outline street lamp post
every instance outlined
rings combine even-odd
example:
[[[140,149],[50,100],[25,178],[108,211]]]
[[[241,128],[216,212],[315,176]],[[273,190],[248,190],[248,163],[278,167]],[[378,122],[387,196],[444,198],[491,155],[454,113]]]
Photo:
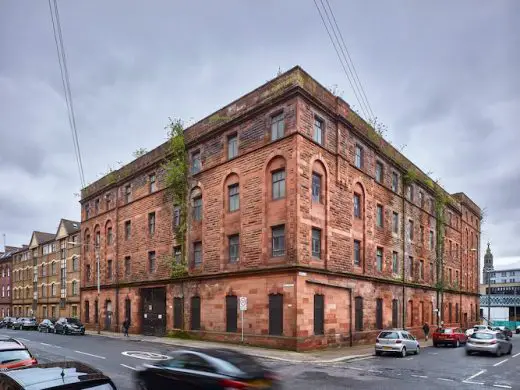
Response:
[[[488,292],[487,290],[488,299],[488,313],[487,318],[488,326],[490,326],[490,317],[491,299],[491,273],[489,269],[487,270]]]

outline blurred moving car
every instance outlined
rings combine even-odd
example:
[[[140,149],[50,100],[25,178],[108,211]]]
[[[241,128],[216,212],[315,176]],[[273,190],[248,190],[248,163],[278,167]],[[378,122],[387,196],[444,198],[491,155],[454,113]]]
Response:
[[[83,363],[72,361],[41,364],[31,367],[27,367],[15,370],[0,372],[0,389],[20,390],[61,389],[73,390],[78,389],[116,390],[116,387],[110,378],[102,373],[103,372]]]
[[[19,317],[13,320],[11,328],[14,330],[21,330],[23,319],[24,321],[24,317]]]
[[[420,354],[420,347],[419,343],[415,338],[415,337],[405,330],[396,329],[394,330],[388,330],[380,332],[380,333],[376,339],[375,350],[376,357],[386,353],[390,353],[397,354],[401,357],[406,357],[409,352],[413,352],[416,354]]]
[[[515,334],[520,334],[520,326],[517,326],[515,332],[517,333]]]
[[[54,325],[55,321],[48,319],[44,319],[38,326],[38,330],[39,332],[48,333],[55,333],[55,327]]]
[[[489,353],[499,357],[503,354],[511,354],[512,350],[512,343],[510,338],[506,336],[501,332],[491,331],[482,331],[478,332],[475,332],[468,340],[466,344],[466,354],[479,353]]]
[[[477,325],[472,328],[467,329],[465,333],[467,337],[471,336],[474,332],[481,331],[490,331],[492,330],[491,326],[485,325]]]
[[[54,324],[55,332],[57,334],[69,335],[76,334],[85,335],[85,328],[83,324],[76,318],[68,317],[62,317],[57,320]]]
[[[437,328],[434,332],[432,336],[433,346],[437,347],[440,345],[449,345],[457,348],[461,345],[467,343],[467,337],[461,328],[450,327],[448,328]]]
[[[279,388],[280,383],[277,377],[250,356],[230,349],[203,349],[199,350],[192,350],[176,351],[172,354],[172,358],[168,360],[147,364],[137,370],[135,376],[139,389],[165,389],[172,388],[185,390],[190,389],[275,389]]]
[[[8,337],[0,337],[0,371],[34,365],[38,363],[35,357],[32,355],[24,344],[18,340]]]

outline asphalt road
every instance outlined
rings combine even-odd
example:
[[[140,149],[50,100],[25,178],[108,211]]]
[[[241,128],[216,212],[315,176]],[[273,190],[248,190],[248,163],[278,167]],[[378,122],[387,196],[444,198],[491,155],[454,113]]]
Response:
[[[340,389],[397,389],[401,390],[432,389],[520,389],[520,372],[517,368],[520,363],[520,336],[515,335],[513,339],[514,345],[512,355],[499,358],[486,356],[466,356],[464,348],[424,348],[420,355],[407,357],[403,359],[389,356],[364,358],[356,361],[328,364],[311,363],[300,364],[263,359],[262,363],[276,371],[284,380],[284,389],[312,390],[319,389],[333,390]],[[170,346],[133,339],[118,339],[100,336],[67,336],[26,331],[16,331],[0,328],[0,334],[6,334],[19,339],[25,343],[41,362],[65,360],[78,360],[98,368],[113,379],[119,389],[134,389],[132,375],[136,366],[154,359],[161,359],[174,349]]]

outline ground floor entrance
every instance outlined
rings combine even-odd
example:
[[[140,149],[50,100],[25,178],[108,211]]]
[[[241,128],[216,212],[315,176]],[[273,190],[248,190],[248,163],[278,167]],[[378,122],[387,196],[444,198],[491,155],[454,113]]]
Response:
[[[142,288],[140,291],[142,306],[141,305],[142,323],[142,333],[145,335],[158,336],[158,337],[166,335],[166,287],[155,287],[153,288]]]

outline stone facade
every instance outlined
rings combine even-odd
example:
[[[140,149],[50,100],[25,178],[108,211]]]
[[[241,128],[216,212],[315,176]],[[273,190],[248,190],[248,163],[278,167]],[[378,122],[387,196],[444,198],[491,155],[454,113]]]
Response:
[[[6,246],[5,248],[5,252],[0,254],[0,287],[1,291],[0,296],[0,310],[1,318],[12,315],[12,310],[11,305],[12,301],[11,286],[11,280],[12,266],[13,254],[22,248]]]
[[[481,211],[464,193],[448,194],[361,120],[342,99],[335,97],[302,70],[296,67],[185,130],[191,173],[186,251],[189,277],[170,279],[168,266],[175,247],[172,225],[173,207],[164,187],[159,162],[168,156],[166,143],[108,177],[102,178],[82,192],[82,235],[86,243],[100,231],[99,255],[101,266],[100,322],[108,329],[118,329],[125,317],[131,316],[132,332],[147,332],[161,327],[166,332],[173,329],[188,330],[207,339],[240,341],[242,328],[236,297],[248,297],[248,307],[244,314],[244,342],[300,350],[372,342],[380,328],[404,326],[418,333],[424,322],[469,325],[478,321],[478,255]],[[85,280],[82,296],[82,318],[90,317],[97,294],[93,280]],[[93,215],[93,206],[110,193],[113,207]],[[106,247],[106,225],[117,226],[116,247]],[[160,234],[149,235],[149,214],[154,211]],[[115,281],[105,279],[109,259],[118,271]],[[84,252],[85,266],[95,261],[93,250]],[[150,178],[154,174],[158,184],[156,191],[150,191]],[[151,250],[157,260],[153,271],[149,269]],[[132,264],[128,274],[123,267],[127,257]],[[123,237],[129,220],[132,236]],[[136,257],[141,265],[133,265]]]

